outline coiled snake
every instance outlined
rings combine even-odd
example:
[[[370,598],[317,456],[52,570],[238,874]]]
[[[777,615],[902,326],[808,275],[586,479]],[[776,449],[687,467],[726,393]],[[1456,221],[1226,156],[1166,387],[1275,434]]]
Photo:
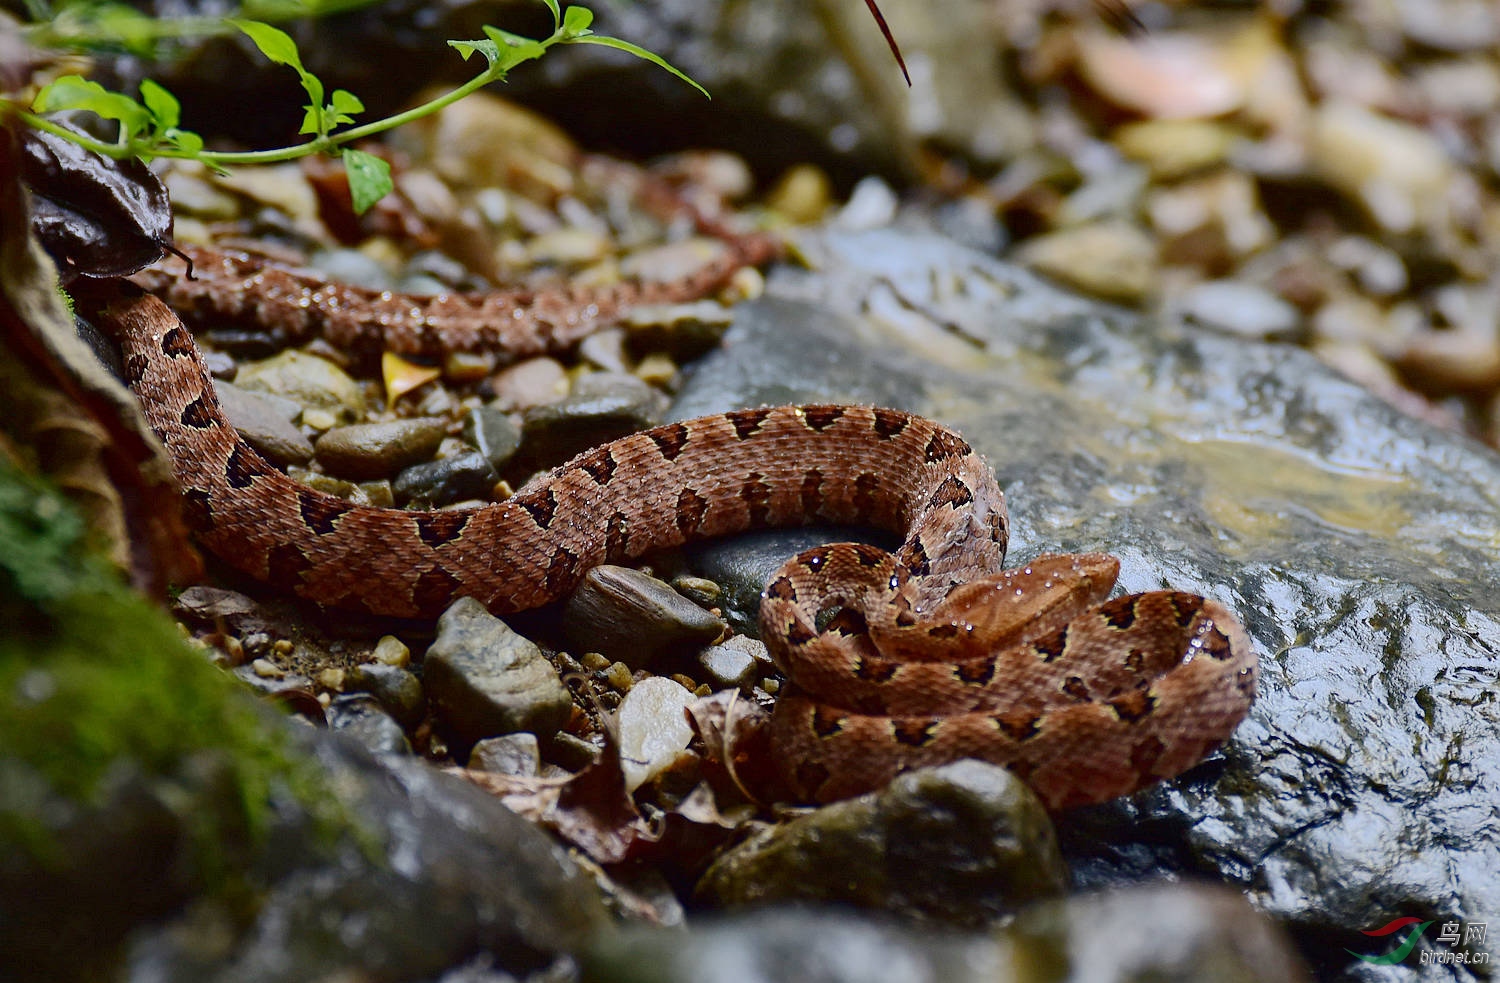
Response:
[[[786,561],[766,588],[760,618],[762,636],[790,680],[772,718],[772,744],[793,797],[825,802],[876,788],[903,769],[970,756],[1002,764],[1022,775],[1052,810],[1106,800],[1182,772],[1227,738],[1253,701],[1258,661],[1247,635],[1224,605],[1192,594],[1162,591],[1107,600],[1118,562],[1101,554],[1039,557],[1023,569],[1002,570],[1009,529],[1003,496],[989,467],[955,432],[927,419],[888,409],[833,404],[747,409],[654,428],[587,451],[496,504],[469,510],[409,511],[361,506],[304,487],[270,465],[226,424],[197,346],[177,316],[161,301],[127,287],[100,302],[99,320],[119,340],[127,381],[174,462],[191,525],[202,544],[235,569],[323,605],[402,617],[435,617],[456,597],[470,595],[501,615],[565,598],[591,566],[746,529],[817,522],[875,524],[905,537],[894,554],[856,543],[819,547]],[[239,296],[182,284],[200,309],[207,293],[242,313],[270,309],[250,282]],[[323,289],[344,302],[333,319],[378,330],[338,288]],[[578,321],[594,320],[600,309],[574,296],[568,302]],[[536,345],[567,345],[550,317]],[[411,327],[422,351],[442,332]],[[353,346],[386,344],[379,336],[343,337]],[[704,292],[708,276],[681,293]]]

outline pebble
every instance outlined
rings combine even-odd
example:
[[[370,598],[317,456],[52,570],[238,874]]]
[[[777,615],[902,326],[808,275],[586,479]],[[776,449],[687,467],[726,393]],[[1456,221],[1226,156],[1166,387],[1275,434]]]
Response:
[[[581,377],[575,384],[573,392],[557,402],[528,409],[523,416],[523,450],[530,460],[541,466],[556,464],[592,447],[661,423],[667,397],[634,376],[616,373],[597,373]],[[545,457],[538,456],[537,448],[545,449]]]
[[[396,506],[396,501],[393,486],[389,480],[382,479],[380,480],[359,482],[357,486],[361,496],[369,505],[385,508],[392,508]]]
[[[643,357],[637,365],[633,373],[635,377],[656,389],[674,391],[680,378],[677,365],[669,356],[661,352],[652,352]]]
[[[1153,177],[1159,180],[1176,180],[1198,171],[1204,171],[1225,161],[1236,141],[1244,138],[1241,133],[1226,124],[1204,120],[1147,120],[1120,126],[1113,134],[1113,143],[1127,158],[1146,164]]]
[[[669,584],[634,569],[606,564],[592,568],[566,603],[564,633],[576,651],[596,651],[638,669],[646,667],[663,651],[715,641],[726,629],[723,621],[675,591]]]
[[[330,280],[375,290],[391,290],[395,288],[394,279],[388,269],[378,261],[360,250],[342,248],[321,251],[310,256],[307,265]]]
[[[718,259],[724,254],[726,247],[720,240],[704,237],[696,237],[638,250],[623,258],[620,264],[620,274],[625,278],[650,282],[676,282],[696,272],[709,262]]]
[[[355,483],[318,472],[314,472],[300,467],[290,467],[287,471],[289,477],[311,489],[353,502],[365,504],[363,491]]]
[[[700,651],[697,658],[709,681],[717,689],[737,689],[747,692],[758,682],[762,665],[770,666],[770,657],[763,642],[741,635],[732,638],[723,644],[710,646]]]
[[[284,468],[290,465],[306,463],[313,456],[313,446],[292,421],[302,412],[296,402],[268,394],[248,391],[230,383],[215,380],[214,387],[226,418],[244,440],[272,462]]]
[[[1246,90],[1233,71],[1221,47],[1200,36],[1186,33],[1151,32],[1144,39],[1126,38],[1099,31],[1078,32],[1081,73],[1099,96],[1151,119],[1209,118],[1226,114],[1243,104]]]
[[[514,733],[486,739],[475,744],[470,754],[467,767],[493,773],[521,777],[534,777],[539,774],[541,765],[539,744],[535,735],[528,733]]]
[[[365,402],[360,387],[348,374],[328,360],[294,349],[289,349],[264,360],[242,363],[233,383],[242,389],[259,393],[268,393],[294,401],[303,408],[306,423],[309,410],[322,410],[335,419],[352,420],[364,416]]]
[[[700,606],[709,607],[716,605],[723,595],[722,587],[716,582],[707,578],[684,574],[673,577],[670,583],[674,589]]]
[[[865,231],[888,226],[895,220],[899,206],[897,195],[886,182],[875,176],[866,176],[855,185],[846,203],[841,207],[831,223],[834,227],[849,231]]]
[[[690,184],[703,187],[728,200],[737,200],[748,196],[755,188],[755,177],[746,161],[737,154],[715,150],[690,150],[671,155],[653,164],[653,171],[662,176],[683,178]]]
[[[440,418],[418,417],[379,422],[354,424],[330,429],[321,435],[316,444],[318,460],[330,473],[352,480],[377,479],[431,458],[446,434],[446,423]]]
[[[464,418],[463,427],[463,438],[478,450],[497,472],[503,468],[521,444],[521,429],[512,416],[491,406],[477,406],[470,409]]]
[[[1246,175],[1232,171],[1221,171],[1171,186],[1155,188],[1146,195],[1145,207],[1148,218],[1159,239],[1162,261],[1206,271],[1216,275],[1220,270],[1230,268],[1272,243],[1277,232],[1262,209],[1255,183]]]
[[[778,181],[767,197],[768,206],[794,224],[810,224],[819,221],[832,204],[832,187],[827,175],[820,169],[810,164],[798,164],[787,170]]]
[[[954,925],[987,926],[1030,902],[1060,895],[1069,881],[1054,829],[1041,801],[1014,775],[1003,768],[970,758],[945,766],[915,770],[897,777],[885,790],[836,803],[759,832],[717,857],[695,889],[699,900],[717,908],[772,904],[847,904],[906,917],[923,917]]]
[[[255,675],[262,678],[271,679],[281,678],[287,673],[269,660],[259,658],[252,661],[250,668]]]
[[[610,255],[613,249],[613,244],[609,236],[593,229],[566,227],[539,234],[527,243],[527,257],[532,265],[544,265],[583,266],[601,261]]]
[[[222,174],[213,174],[211,179],[219,186],[274,208],[297,223],[307,223],[316,219],[319,209],[317,196],[301,167],[296,162],[250,167],[239,167]]]
[[[303,411],[302,420],[303,424],[316,431],[325,431],[337,425],[339,418],[329,411],[318,408],[310,408]]]
[[[479,450],[407,467],[398,474],[392,484],[397,500],[403,502],[421,501],[440,506],[471,499],[487,500],[498,479],[497,473],[487,458]]]
[[[1440,225],[1453,167],[1440,144],[1423,129],[1353,104],[1336,102],[1321,105],[1316,112],[1308,147],[1311,163],[1328,183],[1364,206],[1369,215],[1387,232],[1401,234],[1422,228],[1437,229]]]
[[[384,635],[378,641],[372,653],[372,659],[383,664],[403,668],[410,663],[410,651],[408,646],[396,636],[390,635]]]
[[[393,144],[407,148],[414,159],[428,161],[431,168],[450,182],[469,188],[507,188],[517,195],[546,200],[571,191],[574,183],[572,168],[579,152],[570,138],[558,127],[540,115],[487,92],[477,92],[395,132]]]
[[[195,174],[189,174],[179,166],[169,170],[163,177],[174,211],[211,221],[222,221],[234,219],[239,215],[239,200]]]
[[[349,685],[372,695],[387,712],[405,727],[414,727],[421,719],[426,704],[422,684],[414,674],[404,668],[379,662],[372,662],[354,667],[349,673]]]
[[[616,326],[597,331],[585,338],[578,346],[578,354],[600,369],[609,372],[625,373],[630,371],[629,361],[625,348],[626,333],[623,328]]]
[[[494,352],[469,352],[457,350],[448,353],[443,357],[442,376],[451,382],[462,384],[477,382],[489,376],[495,369],[498,359]]]
[[[1228,280],[1198,284],[1185,291],[1177,300],[1178,309],[1184,317],[1215,330],[1244,337],[1286,340],[1296,333],[1301,323],[1301,316],[1297,309],[1268,290],[1251,284]]]
[[[520,411],[554,402],[567,395],[570,385],[566,369],[555,359],[548,357],[538,357],[519,362],[500,371],[491,381],[491,387],[495,395],[494,408],[504,411]]]
[[[1121,220],[1060,230],[1030,240],[1020,246],[1018,256],[1023,262],[1047,276],[1101,298],[1133,304],[1140,304],[1157,289],[1156,243],[1138,227]]]
[[[1423,389],[1446,393],[1480,391],[1500,387],[1500,343],[1494,334],[1466,328],[1443,330],[1429,329],[1413,336],[1396,361],[1399,368]]]
[[[437,636],[425,655],[423,680],[435,715],[460,744],[470,746],[485,738],[526,730],[544,739],[556,734],[572,713],[572,698],[553,666],[534,643],[521,636],[472,598],[463,598],[453,603],[437,622]]]
[[[648,677],[635,684],[624,697],[617,712],[617,721],[620,756],[628,792],[633,792],[653,777],[669,767],[691,742],[694,732],[683,711],[697,699],[692,692],[672,680],[661,677]]]
[[[389,754],[406,755],[411,753],[412,748],[401,725],[383,710],[376,700],[366,696],[352,695],[335,698],[327,708],[327,719],[330,727],[353,737],[375,754]]]
[[[439,250],[425,250],[410,257],[404,265],[403,277],[419,277],[438,282],[441,286],[432,293],[445,293],[483,287],[466,266],[451,256]],[[441,189],[452,198],[445,185],[429,173],[427,175],[435,189]],[[401,289],[407,290],[411,289],[403,282]]]
[[[691,360],[717,347],[734,318],[732,309],[711,299],[685,304],[645,305],[632,309],[624,318],[622,324],[628,332],[631,344],[637,350],[665,351],[680,361]]]

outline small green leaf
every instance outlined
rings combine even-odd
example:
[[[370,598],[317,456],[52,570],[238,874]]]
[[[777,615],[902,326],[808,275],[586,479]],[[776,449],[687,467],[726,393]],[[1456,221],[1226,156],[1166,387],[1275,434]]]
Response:
[[[523,61],[540,58],[546,52],[546,45],[533,39],[486,25],[482,27],[486,35],[500,47],[500,58],[503,69],[507,69]]]
[[[706,97],[711,98],[707,90],[693,79],[655,54],[635,44],[613,37],[602,35],[587,34],[579,37],[568,39],[567,43],[578,43],[595,44],[624,51],[664,69],[694,87]]]
[[[84,110],[93,112],[103,118],[120,121],[127,139],[149,128],[151,112],[135,100],[122,94],[109,91],[99,84],[76,75],[61,76],[42,89],[33,102],[33,110],[42,113],[69,110]]]
[[[389,164],[383,159],[359,150],[345,149],[342,154],[354,207],[357,214],[362,214],[393,189]]]
[[[247,35],[266,58],[274,63],[291,66],[301,74],[305,75],[295,43],[289,35],[274,26],[257,21],[229,19],[229,23]]]
[[[332,112],[340,114],[356,114],[364,111],[364,104],[355,95],[346,90],[338,89],[333,92],[328,109]]]
[[[167,89],[150,79],[141,80],[139,88],[142,102],[152,115],[156,129],[163,132],[177,127],[180,121],[180,103]]]
[[[565,11],[562,28],[563,33],[566,38],[575,38],[588,34],[594,15],[589,9],[579,6],[571,6]]]
[[[170,145],[191,155],[196,155],[202,151],[204,146],[204,139],[196,132],[174,128],[166,129],[162,134],[163,139]]]
[[[304,109],[304,117],[298,132],[302,134],[314,134],[321,135],[321,126],[323,118],[323,113],[321,109],[313,105],[306,105]]]
[[[487,62],[492,65],[496,62],[499,56],[498,47],[494,41],[468,41],[448,40],[448,44],[460,53],[461,57],[466,61],[476,52],[484,56]]]
[[[554,20],[554,33],[561,27],[561,12],[559,7],[558,0],[543,0],[551,12]]]

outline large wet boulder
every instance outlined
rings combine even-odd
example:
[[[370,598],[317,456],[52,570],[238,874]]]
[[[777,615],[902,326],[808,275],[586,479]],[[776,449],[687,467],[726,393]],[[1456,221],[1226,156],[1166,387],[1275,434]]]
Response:
[[[1260,691],[1253,712],[1224,750],[1172,783],[1116,803],[1061,817],[1059,834],[1080,886],[1113,884],[1152,872],[1197,873],[1244,887],[1261,909],[1289,921],[1309,954],[1338,967],[1349,961],[1345,948],[1377,954],[1389,947],[1358,934],[1407,913],[1468,924],[1500,911],[1500,839],[1494,827],[1494,790],[1500,786],[1500,704],[1494,649],[1500,603],[1491,587],[1500,575],[1500,459],[1478,444],[1405,416],[1297,349],[1163,324],[1062,293],[1026,272],[934,237],[882,231],[811,238],[819,272],[778,271],[765,298],[742,309],[723,347],[692,370],[672,413],[681,418],[759,403],[844,400],[895,405],[956,425],[996,469],[1013,514],[1012,562],[1044,551],[1103,550],[1122,558],[1121,589],[1135,591],[1171,587],[1216,597],[1241,614],[1262,655]]]

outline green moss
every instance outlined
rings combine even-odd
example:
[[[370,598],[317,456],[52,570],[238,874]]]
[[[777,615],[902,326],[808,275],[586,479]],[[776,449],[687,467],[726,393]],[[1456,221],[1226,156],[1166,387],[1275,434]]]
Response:
[[[253,847],[267,828],[272,790],[289,791],[323,825],[341,826],[337,805],[320,786],[320,770],[291,751],[287,737],[263,706],[183,639],[173,622],[130,590],[87,549],[85,527],[64,498],[0,461],[0,626],[0,754],[46,782],[51,792],[84,806],[97,805],[107,790],[107,777],[123,766],[148,776],[178,776],[189,756],[218,751],[236,791],[229,810],[214,810],[191,830],[205,882],[223,882],[224,839]],[[0,796],[0,846],[17,846],[44,863],[50,851],[44,824],[24,803]]]

